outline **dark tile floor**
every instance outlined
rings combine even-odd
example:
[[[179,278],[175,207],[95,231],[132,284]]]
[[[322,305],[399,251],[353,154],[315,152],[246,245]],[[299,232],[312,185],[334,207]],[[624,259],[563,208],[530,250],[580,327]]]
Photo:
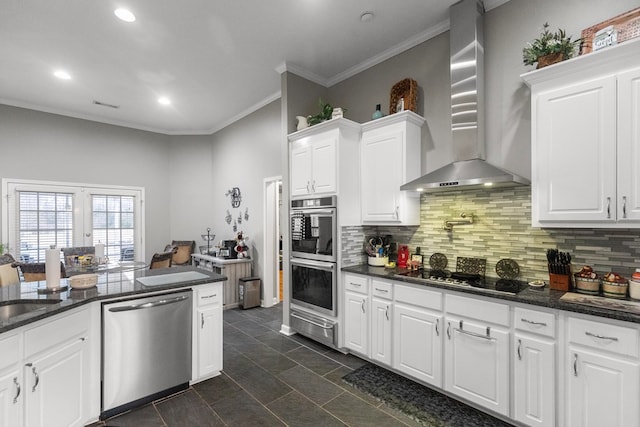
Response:
[[[288,337],[279,333],[283,310],[279,305],[271,308],[236,309],[224,311],[224,369],[220,376],[197,384],[183,392],[99,423],[92,426],[134,427],[266,426],[418,426],[413,420],[343,382],[342,377],[365,362],[356,357],[343,354],[298,335]]]

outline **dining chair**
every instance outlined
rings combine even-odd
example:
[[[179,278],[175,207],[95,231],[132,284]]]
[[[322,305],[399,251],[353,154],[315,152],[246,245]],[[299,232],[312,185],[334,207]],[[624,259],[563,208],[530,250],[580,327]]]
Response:
[[[0,255],[0,287],[5,286],[16,284],[20,283],[19,273],[16,267],[14,266],[15,260],[12,255],[8,254]]]
[[[167,251],[169,252],[156,253],[153,255],[148,269],[166,268],[171,267],[172,263],[172,258],[175,252],[171,251]]]
[[[192,261],[191,256],[195,249],[195,240],[187,241],[183,241],[173,240],[170,245],[165,246],[165,252],[172,250],[174,254],[172,258],[172,265],[191,265]]]
[[[43,261],[38,263],[13,263],[19,268],[22,273],[23,280],[26,282],[38,281],[42,281],[46,280],[46,265]],[[67,278],[66,271],[63,263],[60,261],[61,278]]]

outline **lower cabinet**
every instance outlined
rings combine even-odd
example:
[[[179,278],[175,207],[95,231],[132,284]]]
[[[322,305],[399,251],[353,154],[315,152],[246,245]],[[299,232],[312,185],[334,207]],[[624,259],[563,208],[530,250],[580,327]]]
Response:
[[[638,359],[638,329],[608,324],[597,321],[568,317],[568,337],[569,343],[566,353],[567,368],[565,381],[567,386],[566,425],[570,427],[594,427],[598,426],[617,427],[640,426],[640,409],[637,398],[640,394],[640,363]]]
[[[509,326],[509,307],[506,305],[464,297],[446,295],[445,305],[447,312],[445,319],[446,327],[445,352],[445,390],[505,416],[509,416],[510,399],[509,388],[510,371],[509,366],[510,331],[505,326]]]
[[[391,282],[379,280],[371,280],[371,287],[370,334],[370,358],[375,361],[388,366],[392,365],[392,319],[394,308],[393,306],[392,295],[393,288]]]
[[[368,356],[369,351],[368,334],[369,329],[368,326],[369,296],[351,291],[345,291],[345,328],[344,332],[345,338],[345,347],[364,356]]]
[[[396,370],[416,379],[442,388],[442,331],[442,295],[438,292],[425,289],[418,289],[402,285],[396,285],[393,324],[393,366]]]
[[[192,368],[192,382],[200,381],[219,374],[222,369],[223,351],[223,316],[222,312],[223,298],[222,282],[198,286],[194,288],[194,301],[193,344],[192,357],[193,361]]]
[[[0,340],[0,426],[19,426],[22,413],[22,395],[24,386],[22,376],[22,370],[19,349],[22,341],[20,335],[13,335]]]

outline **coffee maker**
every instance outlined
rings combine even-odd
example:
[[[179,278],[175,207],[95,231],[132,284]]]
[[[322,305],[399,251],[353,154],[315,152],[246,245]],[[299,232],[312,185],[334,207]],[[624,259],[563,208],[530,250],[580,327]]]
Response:
[[[220,248],[218,252],[218,256],[227,259],[237,259],[237,254],[235,250],[235,247],[237,244],[236,240],[223,240]]]

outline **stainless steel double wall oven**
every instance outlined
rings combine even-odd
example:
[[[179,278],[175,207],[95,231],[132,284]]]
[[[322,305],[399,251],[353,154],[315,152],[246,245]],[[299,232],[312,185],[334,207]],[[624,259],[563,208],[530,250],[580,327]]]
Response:
[[[337,289],[337,212],[335,195],[318,198],[292,200],[290,216],[291,238],[291,326],[296,331],[331,345],[336,345]]]

